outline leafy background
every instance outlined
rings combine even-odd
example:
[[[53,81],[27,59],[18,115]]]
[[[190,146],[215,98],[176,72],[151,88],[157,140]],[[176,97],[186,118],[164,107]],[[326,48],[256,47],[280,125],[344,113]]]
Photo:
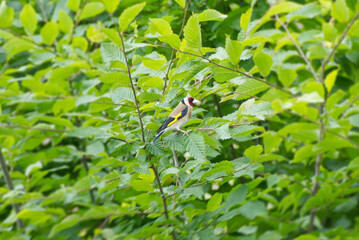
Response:
[[[13,0],[1,1],[0,10],[0,120],[1,169],[0,192],[0,239],[11,239],[269,239],[359,239],[359,234],[359,20],[359,4],[357,0],[283,1],[220,1],[150,0],[141,2],[130,0]],[[156,130],[171,110],[184,96],[191,96],[201,100],[203,104],[194,110],[193,117],[184,128],[190,135],[167,133],[155,145],[150,144]]]

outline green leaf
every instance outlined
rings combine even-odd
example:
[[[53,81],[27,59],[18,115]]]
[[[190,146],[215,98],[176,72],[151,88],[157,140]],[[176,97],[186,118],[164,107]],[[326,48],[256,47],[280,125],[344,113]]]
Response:
[[[246,149],[244,153],[244,155],[248,157],[250,159],[254,161],[256,161],[260,155],[263,151],[263,149],[262,145],[255,145],[257,146],[252,146]]]
[[[287,22],[290,22],[296,19],[309,18],[311,19],[320,14],[322,9],[320,5],[314,2],[312,3],[310,3],[303,6],[299,9],[293,12],[291,12],[286,16]]]
[[[253,59],[256,65],[263,76],[267,76],[270,73],[272,64],[272,57],[266,53],[260,52],[256,54]]]
[[[41,30],[40,32],[42,37],[43,42],[49,45],[50,45],[54,42],[56,38],[59,33],[58,27],[56,23],[57,22],[51,21],[49,22],[47,22]]]
[[[207,211],[214,211],[218,209],[219,208],[222,201],[222,196],[223,196],[222,194],[217,192],[217,193],[214,194],[208,202],[207,205]]]
[[[161,174],[161,180],[162,182],[166,180],[169,176],[176,175],[179,171],[180,170],[174,167],[172,167],[165,169]]]
[[[239,77],[239,74],[231,70],[220,67],[215,67],[213,71],[214,77],[215,80],[220,83],[225,82],[226,82],[237,77]]]
[[[141,3],[137,4],[125,9],[121,14],[119,18],[119,25],[122,31],[125,31],[130,23],[131,23],[142,10],[146,4],[146,2]]]
[[[327,41],[331,42],[335,42],[336,36],[337,36],[337,32],[336,28],[332,24],[324,23],[323,26],[324,39]]]
[[[121,0],[103,0],[104,5],[107,11],[112,14],[117,8]]]
[[[34,120],[38,121],[42,121],[52,123],[58,125],[67,127],[71,129],[73,128],[73,124],[67,119],[58,117],[46,116],[42,116],[34,118],[36,119]]]
[[[220,21],[224,20],[227,16],[227,15],[222,14],[216,10],[212,9],[206,9],[206,10],[199,14],[198,13],[198,18],[199,22],[208,21]]]
[[[91,127],[80,127],[68,132],[67,135],[69,137],[85,138],[93,136],[98,134],[101,133],[101,130],[97,128]]]
[[[289,1],[284,1],[276,4],[269,9],[264,16],[263,15],[262,21],[267,21],[271,18],[270,17],[276,14],[292,12],[297,10],[301,8],[301,5],[297,4],[297,3]]]
[[[24,209],[16,215],[17,218],[29,220],[30,223],[35,225],[42,224],[51,219],[51,215],[47,214],[46,212],[42,211],[28,209]]]
[[[337,21],[345,23],[349,20],[350,13],[349,15],[349,9],[346,4],[345,0],[336,0],[333,4],[331,12],[332,17],[336,19]]]
[[[11,8],[6,6],[6,1],[2,1],[0,5],[0,27],[6,28],[11,26],[14,19],[14,9]],[[21,18],[21,13],[20,15],[20,20]],[[21,22],[23,23],[22,20]]]
[[[215,130],[221,140],[231,139],[230,138],[232,137],[229,131],[229,123],[228,123],[226,124],[225,124],[219,127],[216,127]]]
[[[186,149],[195,159],[200,160],[204,160],[206,159],[204,154],[205,150],[205,144],[203,136],[199,133],[191,132],[186,139]]]
[[[143,77],[139,79],[138,84],[140,87],[147,91],[149,88],[154,87],[160,89],[162,89],[163,85],[163,79],[159,77],[155,76],[156,77]]]
[[[254,96],[259,93],[263,91],[268,89],[269,87],[267,84],[253,79],[249,79],[237,86],[236,92],[244,94],[244,95],[239,94],[235,99],[237,100],[241,100],[246,99],[251,97],[249,96]]]
[[[102,28],[102,30],[110,40],[114,43],[120,48],[122,49],[123,48],[121,39],[117,31],[113,30],[114,29]]]
[[[237,188],[229,195],[225,201],[225,211],[228,211],[231,207],[242,203],[246,198],[247,193],[248,189],[248,185],[246,184],[242,184]]]
[[[52,112],[53,112],[55,116],[60,114],[61,113],[66,113],[75,108],[75,100],[70,98],[66,99],[61,99],[57,100],[53,106],[52,107]]]
[[[152,18],[150,19],[149,28],[152,34],[156,34],[157,33],[161,35],[162,36],[164,35],[168,35],[173,33],[172,29],[170,25],[166,20],[158,18]]]
[[[295,238],[294,240],[318,240],[318,237],[314,235],[308,234],[304,234],[300,235],[301,236]]]
[[[229,59],[232,64],[236,66],[239,62],[243,49],[243,48],[242,44],[238,41],[234,40],[231,40],[229,36],[226,36],[226,42],[225,49],[228,55]]]
[[[187,46],[194,49],[199,50],[202,48],[202,41],[201,34],[201,30],[198,18],[199,17],[195,14],[191,16],[187,22],[186,26],[184,28],[184,36],[187,43]]]
[[[61,10],[59,12],[59,17],[58,19],[59,23],[59,27],[60,31],[61,31],[65,33],[71,33],[74,26],[73,22],[71,18],[65,11]]]
[[[104,62],[109,63],[116,61],[117,61],[121,62],[125,64],[125,58],[123,53],[119,48],[119,47],[111,43],[102,43],[101,46],[100,51],[101,49],[101,55]]]
[[[176,49],[180,49],[180,42],[181,44],[179,36],[176,34],[167,34],[169,35],[159,36],[158,35],[158,39],[163,42],[168,43],[172,48]]]
[[[124,86],[130,86],[130,82],[129,77],[127,73],[119,72],[108,72],[110,73],[106,73],[100,76],[99,79],[100,80],[105,83],[114,84],[120,84]]]
[[[81,0],[68,0],[67,2],[67,6],[70,10],[75,11],[75,12],[79,10],[79,8]]]
[[[185,8],[185,4],[186,4],[185,0],[174,0],[183,8]]]
[[[87,3],[83,9],[79,18],[80,21],[84,19],[92,17],[97,15],[101,13],[105,10],[105,8],[102,2],[89,2],[91,3]]]
[[[149,192],[153,191],[153,187],[152,184],[145,180],[139,180],[135,179],[130,182],[131,187],[135,190],[140,192],[144,191],[142,192]]]
[[[51,229],[49,236],[50,238],[54,236],[57,233],[63,230],[71,227],[75,225],[81,221],[83,219],[82,216],[76,214],[72,214],[63,219],[60,223],[55,224]]]
[[[248,26],[249,25],[252,14],[252,10],[254,9],[250,8],[246,11],[246,12],[241,15],[240,21],[240,25],[243,31],[246,32],[247,32]]]
[[[302,92],[304,93],[308,93],[317,92],[320,97],[323,98],[324,98],[325,91],[322,84],[321,84],[318,82],[313,81],[306,83],[303,87]],[[334,77],[334,81],[333,79],[329,79],[328,82],[332,81],[329,85],[333,86],[336,76],[337,75],[332,75],[331,78]]]
[[[328,93],[330,93],[332,89],[333,85],[334,86],[338,72],[338,70],[334,70],[328,74],[325,79],[324,83],[327,89]]]
[[[28,35],[33,35],[37,27],[37,18],[36,13],[32,6],[30,4],[26,4],[22,10],[20,14],[20,20]]]
[[[32,43],[28,41],[18,38],[13,38],[5,43],[3,46],[4,49],[12,56],[24,51],[27,51],[31,49],[35,48],[35,45]]]
[[[111,93],[111,95],[112,101],[116,103],[123,101],[128,100],[132,102],[136,101],[135,100],[132,89],[128,88],[121,87],[116,89]]]
[[[280,81],[284,86],[289,87],[294,81],[297,76],[297,72],[291,69],[279,68],[278,73],[278,77]]]
[[[150,143],[146,145],[151,154],[152,154],[156,156],[160,156],[165,154],[165,153],[161,145],[161,141],[159,140],[157,140],[154,144]]]
[[[261,215],[265,215],[267,214],[267,210],[264,203],[260,201],[252,201],[248,202],[239,208],[240,212],[240,213],[248,219],[252,220],[257,216]]]

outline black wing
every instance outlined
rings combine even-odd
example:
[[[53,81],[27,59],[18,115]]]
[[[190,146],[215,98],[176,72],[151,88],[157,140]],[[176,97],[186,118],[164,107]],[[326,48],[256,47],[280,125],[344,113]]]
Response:
[[[171,116],[166,119],[161,126],[157,131],[157,133],[159,133],[165,129],[169,126],[173,124],[185,116],[186,116],[186,115],[188,111],[188,107],[186,105],[186,108],[180,112],[181,113],[177,115],[172,117]]]

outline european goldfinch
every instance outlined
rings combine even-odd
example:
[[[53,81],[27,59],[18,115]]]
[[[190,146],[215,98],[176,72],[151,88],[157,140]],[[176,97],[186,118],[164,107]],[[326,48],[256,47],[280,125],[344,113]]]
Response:
[[[185,97],[177,106],[171,113],[168,118],[164,121],[160,128],[158,129],[154,139],[152,142],[152,144],[163,134],[168,131],[176,129],[178,131],[180,131],[186,134],[188,133],[180,129],[191,117],[193,109],[193,104],[198,105],[202,104],[201,103],[200,101],[195,99],[192,97]]]

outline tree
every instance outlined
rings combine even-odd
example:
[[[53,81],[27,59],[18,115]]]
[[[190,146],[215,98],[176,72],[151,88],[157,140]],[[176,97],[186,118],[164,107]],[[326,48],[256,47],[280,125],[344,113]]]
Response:
[[[359,237],[358,207],[359,153],[359,34],[359,4],[355,0],[319,1],[242,1],[161,1],[151,0],[140,2],[112,0],[25,1],[1,1],[0,10],[0,84],[1,206],[1,239],[144,239],[148,238],[159,239],[355,239]],[[164,119],[183,97],[188,95],[202,100],[203,105],[195,109],[193,118],[184,126],[189,136],[174,132],[165,133],[155,144],[151,144],[154,134]]]

